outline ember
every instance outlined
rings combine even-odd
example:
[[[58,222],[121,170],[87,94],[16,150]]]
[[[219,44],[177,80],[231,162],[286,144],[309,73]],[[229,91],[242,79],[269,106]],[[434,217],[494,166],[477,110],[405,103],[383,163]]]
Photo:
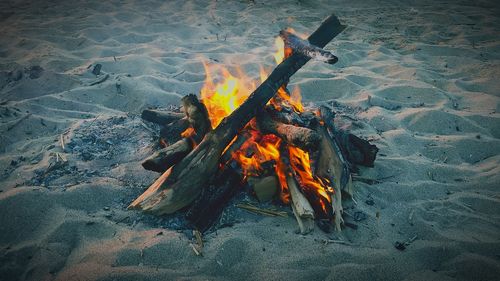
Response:
[[[164,173],[147,191],[132,203],[131,207],[159,214],[174,212],[190,204],[186,217],[203,232],[211,226],[239,186],[243,185],[248,181],[257,182],[253,191],[267,193],[257,197],[263,200],[268,197],[267,184],[279,183],[279,192],[276,196],[285,204],[292,203],[292,209],[298,221],[302,234],[313,230],[315,219],[340,228],[342,211],[340,200],[341,190],[348,191],[351,180],[349,169],[354,163],[349,163],[349,152],[344,143],[339,144],[336,138],[340,132],[333,125],[331,108],[307,108],[302,104],[300,90],[296,86],[290,94],[287,88],[288,78],[311,58],[332,64],[338,60],[335,56],[321,48],[345,28],[332,15],[307,40],[295,35],[293,30],[282,31],[276,41],[278,49],[275,58],[278,65],[270,75],[261,68],[259,81],[255,81],[238,69],[235,74],[220,66],[203,63],[206,73],[205,83],[200,92],[201,101],[194,95],[188,95],[182,99],[185,118],[176,113],[164,113],[148,110],[143,113],[143,119],[163,124],[171,132],[180,132],[179,136],[163,135],[162,142],[167,143],[174,139],[178,141],[164,148],[143,163],[144,168]],[[361,139],[362,148],[348,146],[363,155],[368,154],[365,158],[374,160],[377,149]],[[261,179],[265,179],[265,184],[257,184]],[[214,77],[224,78],[217,83]]]

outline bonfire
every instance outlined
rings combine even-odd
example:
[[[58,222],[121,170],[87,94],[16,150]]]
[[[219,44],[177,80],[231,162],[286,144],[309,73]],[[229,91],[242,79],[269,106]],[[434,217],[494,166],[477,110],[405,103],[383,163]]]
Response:
[[[291,29],[281,31],[277,39],[276,68],[270,73],[261,68],[259,81],[255,81],[238,69],[234,74],[222,66],[205,64],[206,80],[199,96],[190,94],[182,98],[182,110],[145,110],[142,115],[143,119],[162,125],[160,142],[163,148],[143,162],[144,168],[161,173],[159,177],[130,207],[158,215],[169,214],[182,210],[186,212],[186,218],[201,232],[208,230],[218,218],[229,200],[245,185],[250,185],[257,198],[261,201],[277,200],[290,205],[298,222],[301,233],[305,234],[313,230],[316,225],[327,232],[334,228],[340,231],[342,224],[342,196],[351,194],[352,184],[351,173],[357,165],[372,166],[378,149],[366,141],[334,127],[334,108],[324,106],[303,106],[299,87],[295,87],[290,92],[287,85],[290,77],[311,59],[334,65],[338,60],[336,56],[322,48],[345,28],[335,16],[329,16],[316,31],[307,38],[298,35]],[[277,215],[281,213],[250,206],[244,206],[250,210]],[[223,76],[222,81],[216,82],[214,76]]]

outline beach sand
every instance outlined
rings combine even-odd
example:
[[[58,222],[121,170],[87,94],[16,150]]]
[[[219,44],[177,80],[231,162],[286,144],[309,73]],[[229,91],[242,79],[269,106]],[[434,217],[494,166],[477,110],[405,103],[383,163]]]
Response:
[[[500,271],[500,6],[492,1],[81,1],[3,1],[0,5],[0,280],[498,280]],[[342,125],[377,145],[380,151],[374,168],[362,168],[359,176],[380,180],[376,185],[354,181],[354,200],[345,200],[347,217],[356,215],[358,228],[327,235],[318,229],[306,237],[296,233],[297,225],[294,218],[263,217],[240,211],[228,225],[206,235],[202,258],[191,251],[189,232],[175,229],[177,218],[158,218],[127,210],[126,206],[159,176],[142,168],[141,161],[155,151],[157,128],[141,121],[140,114],[144,108],[177,105],[183,95],[198,92],[206,79],[202,61],[223,65],[234,71],[238,67],[257,80],[260,66],[273,67],[274,40],[280,29],[291,26],[299,33],[310,33],[332,12],[349,27],[326,47],[341,59],[335,66],[311,61],[292,78],[290,86],[299,85],[305,103],[335,102]],[[411,241],[404,250],[395,249],[395,242]],[[103,65],[99,77],[90,72],[97,63]],[[324,243],[325,239],[343,240],[347,243]]]

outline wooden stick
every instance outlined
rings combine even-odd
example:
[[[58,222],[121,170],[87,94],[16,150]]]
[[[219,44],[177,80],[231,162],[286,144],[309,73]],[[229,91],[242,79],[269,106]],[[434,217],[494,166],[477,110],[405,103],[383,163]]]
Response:
[[[260,208],[250,204],[237,204],[236,207],[252,212],[258,214],[269,216],[275,216],[286,217],[288,216],[286,212],[273,210],[274,209],[266,209]]]
[[[246,101],[221,122],[214,130],[208,133],[198,146],[181,161],[166,172],[143,194],[132,203],[128,208],[134,208],[160,215],[174,212],[184,207],[197,198],[201,191],[210,181],[218,169],[220,157],[223,151],[236,135],[266,104],[283,84],[287,83],[291,76],[311,59],[299,54],[293,54],[278,65],[264,82],[248,97]],[[333,14],[308,38],[310,43],[319,47],[323,47],[345,28]]]

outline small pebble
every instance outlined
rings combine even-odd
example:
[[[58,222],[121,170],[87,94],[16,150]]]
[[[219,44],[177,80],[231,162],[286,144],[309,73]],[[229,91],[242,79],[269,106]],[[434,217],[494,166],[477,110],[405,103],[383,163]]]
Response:
[[[101,70],[102,66],[101,64],[96,64],[93,69],[92,72],[95,75],[99,75]]]
[[[406,247],[404,243],[397,241],[394,243],[394,247],[399,250],[402,251],[406,249]]]

